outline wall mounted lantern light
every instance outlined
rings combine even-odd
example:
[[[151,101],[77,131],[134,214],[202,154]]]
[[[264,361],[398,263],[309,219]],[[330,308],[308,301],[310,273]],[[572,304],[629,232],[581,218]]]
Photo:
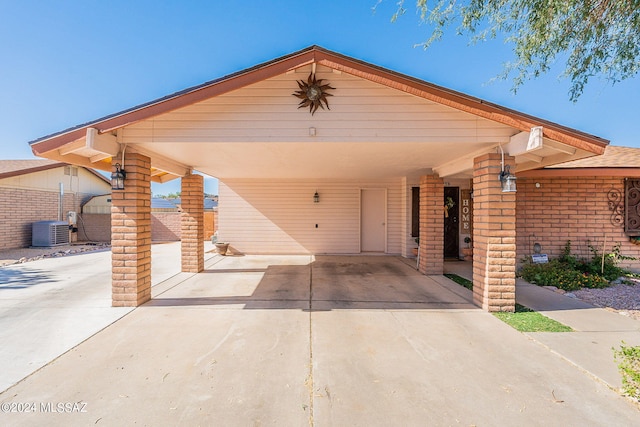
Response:
[[[124,169],[122,169],[120,163],[116,163],[115,166],[116,170],[111,175],[112,190],[124,190],[124,181],[126,177],[126,173]]]
[[[509,165],[505,165],[504,158],[504,152],[501,146],[499,146],[501,153],[501,171],[499,175],[499,179],[501,183],[502,192],[516,192],[516,179],[515,175],[511,174]]]
[[[500,178],[502,188],[502,192],[516,192],[516,176],[510,173],[510,166],[506,165],[503,169],[499,175],[499,180]]]
[[[319,195],[317,191],[316,191],[313,196],[313,202],[315,203],[319,203]]]

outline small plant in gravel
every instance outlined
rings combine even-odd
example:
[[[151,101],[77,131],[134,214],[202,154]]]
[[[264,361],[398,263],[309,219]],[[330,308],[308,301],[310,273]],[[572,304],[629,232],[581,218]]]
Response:
[[[626,346],[624,340],[618,351],[613,347],[615,361],[618,363],[618,368],[622,376],[623,390],[624,394],[636,400],[640,401],[640,346]]]
[[[621,255],[619,244],[614,247],[611,253],[602,256],[593,245],[589,245],[592,255],[590,260],[578,258],[571,253],[571,241],[566,242],[563,253],[560,257],[545,264],[525,264],[519,273],[522,278],[532,283],[542,286],[553,286],[566,291],[573,291],[585,288],[604,288],[610,286],[610,282],[628,273],[617,265],[622,260],[627,260],[632,258]]]

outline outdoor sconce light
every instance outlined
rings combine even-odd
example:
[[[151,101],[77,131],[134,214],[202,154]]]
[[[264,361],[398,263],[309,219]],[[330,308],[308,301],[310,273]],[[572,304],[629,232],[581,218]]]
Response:
[[[510,166],[506,165],[502,171],[499,176],[501,183],[502,188],[502,192],[516,192],[516,177],[510,173]]]
[[[317,191],[316,191],[313,196],[313,202],[315,203],[319,203],[319,195]]]
[[[124,182],[126,175],[125,170],[121,169],[121,165],[118,163],[115,164],[116,171],[111,174],[112,190],[124,190]]]

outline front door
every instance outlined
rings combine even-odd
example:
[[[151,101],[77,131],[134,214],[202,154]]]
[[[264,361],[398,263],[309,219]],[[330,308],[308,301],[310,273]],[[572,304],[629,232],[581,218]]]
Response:
[[[361,252],[385,252],[386,246],[386,189],[361,189]]]
[[[444,217],[444,258],[459,258],[459,187],[445,187],[444,192]]]

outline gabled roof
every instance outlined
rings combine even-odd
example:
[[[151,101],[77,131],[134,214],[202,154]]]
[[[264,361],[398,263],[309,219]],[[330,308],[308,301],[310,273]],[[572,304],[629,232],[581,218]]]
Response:
[[[581,159],[557,164],[540,169],[525,171],[521,173],[516,173],[518,177],[529,178],[542,177],[601,176],[636,177],[640,176],[640,148],[613,146],[606,146],[604,155],[585,158]]]
[[[544,126],[544,136],[562,143],[600,155],[609,141],[589,134],[510,109],[371,64],[316,46],[311,46],[299,51],[217,79],[201,84],[126,110],[34,140],[30,143],[34,154],[39,155],[59,148],[68,143],[84,137],[88,128],[95,128],[101,133],[107,132],[219,95],[309,64],[315,63],[356,76],[484,118],[513,127],[525,132],[536,126]]]
[[[69,164],[62,162],[45,159],[31,159],[27,160],[0,160],[0,179],[23,175],[53,169],[60,167],[68,166]],[[89,168],[83,168],[86,170],[107,183],[111,184],[110,180],[99,173]]]
[[[31,159],[29,160],[0,160],[0,178],[5,178],[27,174],[50,169],[66,165],[66,163],[44,159]]]
[[[550,169],[587,168],[640,168],[640,148],[613,146],[606,146],[604,155],[586,158],[562,163],[546,167]]]

